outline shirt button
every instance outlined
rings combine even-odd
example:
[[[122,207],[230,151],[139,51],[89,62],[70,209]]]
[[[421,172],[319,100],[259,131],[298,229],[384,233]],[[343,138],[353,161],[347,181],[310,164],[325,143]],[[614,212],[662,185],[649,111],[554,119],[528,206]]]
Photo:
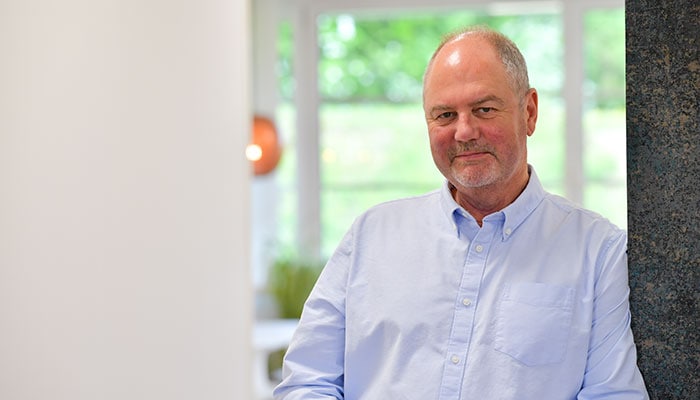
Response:
[[[464,300],[463,298],[462,304],[465,306],[470,306],[472,304],[471,300],[470,300],[466,298]]]
[[[506,228],[505,233],[506,235],[510,235],[512,233],[512,229],[510,228]]]
[[[483,250],[484,249],[482,245],[477,245],[475,248],[475,250],[479,253],[481,253]]]
[[[450,360],[453,364],[458,364],[460,360],[458,356],[454,355],[453,354]]]

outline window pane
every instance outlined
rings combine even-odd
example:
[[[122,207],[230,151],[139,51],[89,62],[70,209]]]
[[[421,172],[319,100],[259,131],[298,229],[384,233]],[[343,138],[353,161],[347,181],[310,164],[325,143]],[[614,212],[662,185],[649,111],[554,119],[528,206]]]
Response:
[[[322,181],[321,214],[323,239],[322,244],[322,254],[330,254],[355,217],[370,206],[389,200],[424,193],[439,186],[442,179],[431,158],[421,104],[358,103],[330,104],[326,103],[321,108],[322,132]]]
[[[584,87],[584,151],[583,155],[585,180],[584,195],[584,205],[604,215],[624,229],[627,225],[626,194],[626,128],[625,105],[625,46],[624,9],[603,9],[586,12],[584,23],[585,63],[586,81]]]

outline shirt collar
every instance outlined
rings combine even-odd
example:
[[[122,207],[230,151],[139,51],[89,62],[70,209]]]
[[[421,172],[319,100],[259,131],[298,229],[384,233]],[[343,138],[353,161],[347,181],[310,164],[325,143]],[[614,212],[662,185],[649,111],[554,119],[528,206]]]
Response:
[[[501,227],[502,240],[507,240],[537,207],[541,203],[545,196],[545,191],[533,167],[528,164],[528,170],[530,177],[527,186],[514,202],[498,212],[490,215],[495,217],[494,214],[501,214],[502,216],[496,217],[504,221]],[[451,184],[445,179],[440,191],[441,199],[440,198],[441,207],[443,212],[450,222],[454,229],[456,234],[459,235],[459,218],[466,218],[473,219],[470,214],[459,205],[453,198],[450,190]],[[491,219],[488,215],[484,220]]]

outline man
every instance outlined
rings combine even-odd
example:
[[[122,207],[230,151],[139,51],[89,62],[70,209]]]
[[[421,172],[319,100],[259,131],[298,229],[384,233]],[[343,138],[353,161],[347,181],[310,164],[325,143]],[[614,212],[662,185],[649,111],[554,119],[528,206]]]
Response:
[[[537,90],[530,88],[524,59],[513,43],[501,34],[481,27],[450,35],[434,54],[425,73],[423,101],[433,159],[446,180],[442,189],[425,195],[381,204],[371,209],[357,219],[326,266],[306,304],[300,323],[285,358],[283,382],[275,389],[276,399],[360,399],[377,400],[476,399],[556,400],[561,399],[648,399],[637,363],[630,323],[626,255],[626,234],[601,217],[544,191],[533,168],[527,164],[527,139],[535,132],[538,104]]]

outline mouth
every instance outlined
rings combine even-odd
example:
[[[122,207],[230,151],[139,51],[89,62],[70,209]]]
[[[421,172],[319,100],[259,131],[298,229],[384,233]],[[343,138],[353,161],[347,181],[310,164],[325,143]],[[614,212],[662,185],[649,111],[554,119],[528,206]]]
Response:
[[[460,152],[451,157],[451,161],[454,162],[458,161],[467,163],[480,161],[487,157],[492,156],[492,153],[488,151],[471,151],[467,152]]]

